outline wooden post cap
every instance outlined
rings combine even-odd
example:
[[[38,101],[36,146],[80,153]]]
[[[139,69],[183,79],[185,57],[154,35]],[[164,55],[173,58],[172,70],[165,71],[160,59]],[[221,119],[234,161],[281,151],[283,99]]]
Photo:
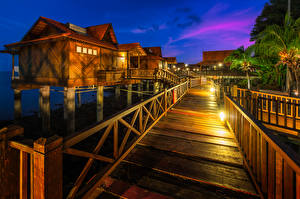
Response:
[[[62,145],[63,138],[59,136],[55,135],[54,136],[47,138],[39,138],[38,140],[34,141],[34,150],[36,151],[44,154],[49,152],[57,148]]]

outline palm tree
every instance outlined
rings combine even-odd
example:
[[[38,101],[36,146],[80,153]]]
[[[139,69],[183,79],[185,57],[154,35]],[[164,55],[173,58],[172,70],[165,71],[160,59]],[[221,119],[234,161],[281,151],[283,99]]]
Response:
[[[231,64],[230,69],[237,69],[245,71],[247,76],[248,85],[248,89],[251,89],[250,77],[249,74],[250,72],[255,70],[254,66],[256,65],[256,58],[254,58],[254,46],[251,46],[246,49],[245,50],[244,46],[241,46],[241,47],[234,51],[227,57],[224,60],[225,63],[229,63]]]
[[[282,65],[287,66],[287,74],[292,72],[296,81],[296,87],[299,94],[299,79],[300,49],[300,18],[295,21],[290,17],[287,14],[285,18],[284,26],[274,25],[269,26],[261,33],[259,35],[258,39],[255,44],[257,53],[260,54],[264,54],[265,56],[278,57],[278,61],[275,67]]]

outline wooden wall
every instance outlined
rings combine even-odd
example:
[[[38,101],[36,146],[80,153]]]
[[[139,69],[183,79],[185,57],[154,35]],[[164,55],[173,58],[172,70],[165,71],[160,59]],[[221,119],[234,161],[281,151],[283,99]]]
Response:
[[[70,43],[70,50],[69,55],[70,59],[69,72],[69,79],[78,79],[95,78],[96,76],[96,71],[101,69],[100,56],[100,49],[101,48],[90,45],[78,42],[72,41]],[[83,48],[95,50],[97,51],[97,55],[89,55],[91,54],[81,52],[81,53],[76,52],[76,48],[77,46],[81,47],[83,52]]]
[[[75,86],[92,85],[97,84],[98,71],[104,71],[127,70],[127,53],[98,47],[80,42],[65,40],[60,40],[51,42],[32,45],[21,48],[19,57],[20,67],[20,80],[24,80],[31,83],[48,84],[55,86]],[[95,50],[97,51],[97,55],[83,52],[83,48]],[[81,53],[76,50],[77,46],[81,47]]]
[[[19,57],[20,75],[20,80],[24,80],[30,82],[47,83],[54,82],[65,82],[68,77],[69,55],[68,50],[69,52],[69,42],[63,40],[59,40],[61,41],[56,41],[38,44],[27,46],[21,48]]]
[[[161,60],[149,57],[150,56],[145,56],[141,57],[141,69],[158,69],[161,65],[161,63],[162,65]]]

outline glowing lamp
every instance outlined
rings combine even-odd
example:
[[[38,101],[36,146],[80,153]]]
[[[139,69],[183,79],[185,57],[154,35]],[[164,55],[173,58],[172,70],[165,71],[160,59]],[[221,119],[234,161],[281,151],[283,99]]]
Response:
[[[211,92],[215,92],[215,88],[211,87],[210,90]]]
[[[225,116],[224,112],[220,112],[219,116],[221,121],[224,121],[225,117]]]

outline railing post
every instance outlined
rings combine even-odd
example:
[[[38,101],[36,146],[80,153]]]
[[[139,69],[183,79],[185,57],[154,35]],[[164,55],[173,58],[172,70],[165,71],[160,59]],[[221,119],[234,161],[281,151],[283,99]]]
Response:
[[[8,146],[8,143],[10,139],[18,135],[24,134],[23,133],[23,128],[22,128],[18,126],[11,126],[0,129],[0,197],[1,199],[10,198],[18,198],[19,194],[19,188],[18,190],[19,182],[19,172],[18,172],[20,168],[19,155],[20,157],[19,151]]]
[[[168,105],[167,93],[167,89],[165,87],[164,92],[164,103],[165,101],[164,105],[165,107],[164,106],[165,110],[166,111],[167,111]]]
[[[233,85],[231,92],[231,96],[234,98],[238,97],[237,96],[237,85]]]
[[[51,198],[61,199],[63,196],[62,191],[63,167],[62,162],[63,164],[62,147],[62,138],[56,135],[49,138],[40,138],[34,142],[34,152],[33,156],[34,160],[33,161],[34,181],[33,185],[34,189],[34,195],[33,193],[35,199],[53,199]]]

